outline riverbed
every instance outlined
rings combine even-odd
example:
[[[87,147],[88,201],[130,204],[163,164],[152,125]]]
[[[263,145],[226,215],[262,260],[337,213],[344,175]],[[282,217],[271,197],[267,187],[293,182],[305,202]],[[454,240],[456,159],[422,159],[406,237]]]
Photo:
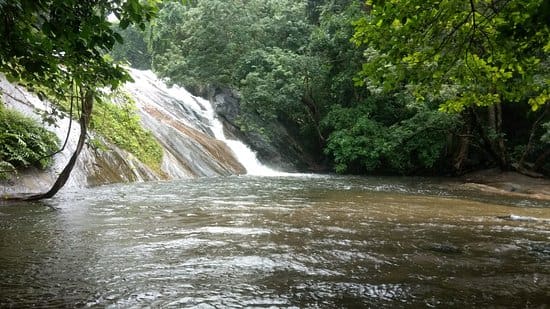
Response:
[[[545,307],[550,299],[550,206],[548,202],[482,195],[433,180],[417,178],[346,177],[315,175],[296,175],[275,177],[240,176],[112,185],[59,193],[54,199],[36,203],[0,206],[0,307],[168,307],[231,308],[252,307],[299,308],[497,307]]]

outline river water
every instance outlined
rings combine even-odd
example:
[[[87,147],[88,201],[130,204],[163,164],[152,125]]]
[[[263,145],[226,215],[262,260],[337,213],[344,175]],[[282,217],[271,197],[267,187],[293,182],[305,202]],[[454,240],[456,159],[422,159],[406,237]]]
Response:
[[[275,177],[236,176],[163,182],[113,185],[63,193],[51,200],[38,203],[0,206],[0,307],[188,307],[211,308],[272,307],[320,308],[399,307],[547,307],[550,299],[550,205],[518,200],[498,200],[488,196],[475,196],[471,192],[454,190],[452,185],[416,178],[370,178],[303,175]]]

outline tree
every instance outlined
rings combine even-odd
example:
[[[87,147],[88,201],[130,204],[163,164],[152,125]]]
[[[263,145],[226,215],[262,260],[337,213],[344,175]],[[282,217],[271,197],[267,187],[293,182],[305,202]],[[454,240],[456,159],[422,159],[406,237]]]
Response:
[[[249,12],[257,1],[248,4],[243,1],[202,0],[187,6],[176,2],[167,3],[160,12],[156,23],[153,27],[151,43],[153,55],[153,68],[160,76],[169,78],[171,82],[177,83],[190,87],[201,86],[209,84],[218,86],[223,85],[236,85],[237,81],[234,77],[240,57],[248,51],[259,47],[255,39],[261,34]]]
[[[131,78],[121,66],[114,63],[106,54],[116,42],[122,43],[122,37],[114,31],[109,18],[114,15],[119,21],[122,29],[134,24],[142,28],[156,13],[159,0],[98,0],[92,1],[70,0],[16,0],[14,1],[0,1],[0,70],[10,81],[19,83],[43,98],[47,96],[52,102],[66,100],[78,106],[80,113],[79,119],[81,131],[76,150],[54,184],[48,192],[26,196],[16,196],[11,198],[18,199],[35,200],[54,196],[67,180],[79,154],[84,145],[94,101],[99,97],[98,89],[102,87],[116,88],[123,82]]]
[[[548,110],[550,59],[550,46],[548,42],[550,15],[547,0],[402,1],[321,0],[237,1],[204,0],[185,6],[174,3],[164,6],[152,31],[153,68],[162,76],[190,88],[201,89],[207,85],[236,88],[241,95],[243,126],[257,128],[267,121],[278,119],[293,129],[300,128],[300,140],[319,153],[322,147],[339,172],[430,173],[460,173],[466,169],[484,167],[498,163],[503,169],[515,166],[541,169],[549,152],[544,124],[550,122]],[[246,123],[259,118],[261,123]]]
[[[543,110],[550,98],[550,2],[543,0],[516,0],[500,1],[478,0],[462,1],[456,0],[374,1],[368,0],[367,13],[355,23],[354,43],[368,47],[365,53],[366,61],[356,81],[358,85],[385,92],[403,88],[413,95],[418,105],[430,101],[440,101],[441,111],[462,113],[465,119],[470,119],[473,127],[480,135],[485,148],[504,170],[512,165],[508,158],[502,120],[502,105],[515,103],[528,104],[533,112]],[[484,111],[487,115],[482,117],[479,111]]]
[[[131,26],[119,32],[123,39],[123,43],[116,43],[110,54],[115,62],[127,62],[131,67],[142,70],[146,70],[151,69],[151,57],[145,37],[149,33],[148,28],[144,31],[135,26]]]
[[[246,113],[262,118],[262,122],[278,118],[301,127],[313,127],[313,132],[321,139],[319,128],[320,115],[313,91],[317,77],[324,68],[317,57],[308,53],[307,45],[312,26],[307,21],[306,1],[274,0],[231,1],[211,0],[203,0],[186,6],[176,3],[169,3],[160,12],[152,34],[153,67],[160,76],[169,78],[173,82],[194,89],[208,86],[237,88],[242,96],[241,106]],[[248,127],[258,127],[256,123],[252,124],[248,123]]]

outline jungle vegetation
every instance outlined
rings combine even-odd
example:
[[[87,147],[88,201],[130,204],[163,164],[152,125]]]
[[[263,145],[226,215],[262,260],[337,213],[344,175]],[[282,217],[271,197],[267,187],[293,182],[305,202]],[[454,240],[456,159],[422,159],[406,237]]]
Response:
[[[498,167],[504,170],[516,170],[530,175],[550,174],[550,114],[548,101],[550,97],[550,2],[542,0],[469,0],[358,1],[350,0],[254,0],[244,1],[198,0],[188,3],[164,2],[155,20],[137,37],[135,28],[124,30],[132,45],[119,45],[115,50],[136,46],[139,50],[126,51],[128,62],[137,67],[150,67],[161,76],[192,90],[207,86],[234,88],[240,91],[243,128],[261,128],[261,123],[250,124],[253,114],[266,121],[277,119],[300,129],[299,138],[339,173],[440,174],[454,175],[481,168]],[[124,52],[116,52],[123,59]]]
[[[44,129],[41,124],[30,118],[14,110],[9,109],[0,104],[0,179],[7,179],[11,174],[16,173],[18,169],[27,168],[33,166],[44,169],[51,165],[52,161],[51,154],[57,151],[60,142],[55,134]]]
[[[108,55],[116,42],[122,42],[123,38],[113,27],[112,17],[116,18],[122,30],[133,24],[145,29],[145,23],[151,20],[157,12],[158,0],[111,0],[107,1],[53,0],[0,0],[0,72],[4,74],[9,81],[22,85],[42,98],[48,98],[52,103],[70,102],[71,110],[79,111],[80,136],[75,150],[68,163],[48,192],[21,196],[5,197],[9,199],[19,199],[32,200],[52,197],[64,186],[85,143],[94,103],[101,98],[99,90],[103,88],[116,88],[122,83],[130,79],[128,73]]]
[[[128,0],[91,1],[28,0],[0,1],[0,70],[10,81],[18,83],[53,102],[69,102],[78,112],[82,134],[74,156],[50,191],[30,198],[51,197],[64,184],[84,143],[94,104],[101,101],[100,89],[117,87],[130,78],[120,63],[124,60],[137,68],[151,68],[162,77],[192,89],[211,87],[236,89],[241,95],[242,128],[261,129],[264,122],[276,119],[299,130],[297,134],[310,151],[336,171],[341,173],[420,174],[460,174],[474,169],[497,167],[533,175],[550,174],[550,76],[550,2],[543,0],[445,0],[441,1],[279,0],[196,0],[192,1]]]

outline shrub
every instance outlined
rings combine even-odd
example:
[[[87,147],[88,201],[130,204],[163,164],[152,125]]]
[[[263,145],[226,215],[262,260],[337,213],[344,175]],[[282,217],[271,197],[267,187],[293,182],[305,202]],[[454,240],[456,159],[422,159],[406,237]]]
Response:
[[[95,105],[90,128],[114,144],[136,156],[139,160],[159,172],[162,159],[163,152],[162,148],[150,131],[144,129],[141,125],[135,104],[131,97],[125,93],[119,92],[112,93],[107,99],[117,103],[106,102],[99,102]]]
[[[55,134],[47,130],[34,120],[14,110],[7,109],[0,103],[0,174],[5,174],[0,177],[7,178],[6,174],[16,169],[24,168],[33,166],[42,169],[44,169],[50,165],[52,161],[51,155],[58,150],[59,144],[59,139]]]

